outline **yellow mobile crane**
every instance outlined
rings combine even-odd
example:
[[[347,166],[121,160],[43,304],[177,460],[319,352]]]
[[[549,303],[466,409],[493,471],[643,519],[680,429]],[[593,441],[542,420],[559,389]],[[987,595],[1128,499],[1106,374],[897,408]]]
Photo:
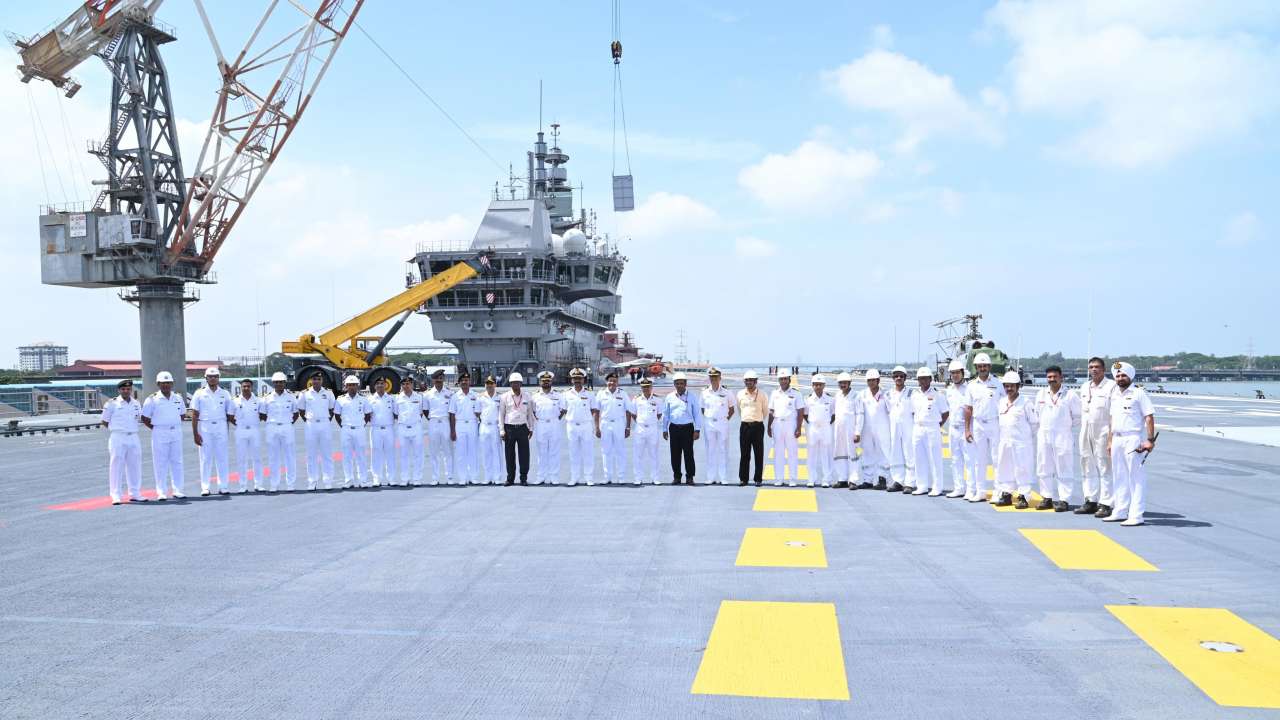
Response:
[[[313,375],[320,372],[328,388],[341,388],[343,374],[355,374],[360,377],[362,386],[372,387],[377,378],[386,379],[391,392],[397,391],[402,381],[411,374],[408,368],[388,365],[384,350],[412,312],[436,295],[472,278],[490,275],[489,253],[480,253],[475,262],[464,261],[421,282],[319,335],[307,334],[294,341],[282,342],[282,353],[293,355],[321,355],[325,360],[315,360],[303,366],[294,376],[295,389],[302,390]],[[399,318],[385,336],[363,335],[371,329],[398,314]]]

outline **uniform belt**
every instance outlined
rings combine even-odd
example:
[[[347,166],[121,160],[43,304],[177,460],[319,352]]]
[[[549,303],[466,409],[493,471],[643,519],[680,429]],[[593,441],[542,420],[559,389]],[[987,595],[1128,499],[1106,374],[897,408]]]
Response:
[[[353,429],[357,430],[362,429],[367,426],[361,425],[359,426],[345,425],[346,424],[342,425],[343,429]]]
[[[455,421],[455,426],[461,426],[468,427],[475,426],[477,423],[473,421]]]
[[[158,425],[153,424],[152,430],[174,430],[179,428],[180,424]]]
[[[1136,435],[1140,433],[1140,430],[1132,430],[1128,431],[1112,431],[1112,434],[1116,436],[1123,436]]]
[[[283,425],[290,424],[292,423],[287,423],[284,421],[270,421],[269,420],[270,424],[277,425]]]
[[[137,431],[112,430],[110,430],[113,434],[136,435]]]
[[[428,418],[428,422],[435,423],[444,423],[446,419],[442,418]]]
[[[390,429],[391,426],[387,425],[376,425],[375,428],[381,430]]]
[[[322,419],[316,418],[307,418],[305,422],[315,424],[326,423],[331,422],[331,420]]]

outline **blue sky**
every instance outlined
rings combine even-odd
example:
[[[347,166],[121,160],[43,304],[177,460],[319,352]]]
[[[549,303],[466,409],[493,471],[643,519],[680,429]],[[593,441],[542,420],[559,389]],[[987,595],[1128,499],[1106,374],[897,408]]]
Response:
[[[638,211],[615,217],[609,208],[611,94],[610,3],[404,3],[369,0],[359,21],[497,159],[520,167],[537,123],[538,81],[545,83],[545,122],[562,122],[570,173],[630,257],[620,323],[650,349],[670,354],[678,327],[714,362],[890,360],[914,358],[919,323],[928,346],[934,320],[983,312],[987,334],[1009,350],[1076,354],[1179,351],[1278,353],[1277,118],[1280,111],[1280,4],[1178,0],[897,3],[623,3],[624,75]],[[301,125],[215,264],[220,279],[188,313],[188,357],[247,354],[257,346],[255,321],[271,320],[269,343],[319,330],[396,292],[416,241],[470,240],[501,172],[414,91],[360,33],[349,37]],[[50,339],[68,343],[75,357],[136,357],[136,312],[107,292],[40,286],[35,228],[38,204],[90,197],[81,177],[94,161],[77,150],[105,127],[109,78],[96,60],[75,71],[85,88],[66,102],[45,84],[29,87],[59,172],[41,182],[27,89],[12,76],[1,84],[0,283],[43,312],[8,318],[14,344]],[[190,2],[173,1],[159,13],[180,35],[166,50],[188,165],[194,163],[217,83],[211,51]],[[209,2],[223,47],[239,46],[263,2]],[[0,10],[0,28],[29,35],[58,19],[44,3]],[[427,319],[415,318],[396,344],[430,343]]]

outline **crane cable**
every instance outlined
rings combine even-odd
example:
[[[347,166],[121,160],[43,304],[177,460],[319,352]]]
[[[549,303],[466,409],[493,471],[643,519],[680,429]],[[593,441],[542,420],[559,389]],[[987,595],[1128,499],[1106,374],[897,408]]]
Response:
[[[43,156],[39,140],[39,133],[37,129],[37,115],[30,87],[27,84],[26,91],[29,109],[29,115],[32,124],[33,140],[37,155],[37,160],[40,170],[45,196],[46,204],[52,205]]]
[[[627,176],[631,174],[631,162],[626,122],[625,109],[621,69],[622,48],[621,37],[621,0],[613,0],[612,7],[612,32],[611,53],[614,65],[613,84],[613,124],[612,155],[613,175],[617,177],[617,139],[619,118],[621,119],[623,143],[626,161]]]
[[[71,166],[71,182],[75,184],[76,180],[75,170],[79,170],[82,188],[87,188],[91,185],[83,158],[84,153],[75,152],[70,125],[66,111],[64,94],[55,87],[51,86],[57,99],[65,141],[67,145],[68,155],[68,162]]]

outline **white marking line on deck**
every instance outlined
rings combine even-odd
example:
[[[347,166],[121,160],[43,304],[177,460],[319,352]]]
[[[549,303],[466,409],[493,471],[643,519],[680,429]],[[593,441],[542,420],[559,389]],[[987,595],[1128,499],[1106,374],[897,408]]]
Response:
[[[38,616],[0,616],[0,622],[15,622],[45,624],[73,624],[144,628],[149,627],[212,631],[230,630],[235,631],[259,632],[296,633],[327,635],[411,637],[419,637],[424,635],[424,631],[391,629],[385,630],[324,627],[310,627],[240,623],[208,623],[166,622],[139,620],[117,620],[89,618]]]

